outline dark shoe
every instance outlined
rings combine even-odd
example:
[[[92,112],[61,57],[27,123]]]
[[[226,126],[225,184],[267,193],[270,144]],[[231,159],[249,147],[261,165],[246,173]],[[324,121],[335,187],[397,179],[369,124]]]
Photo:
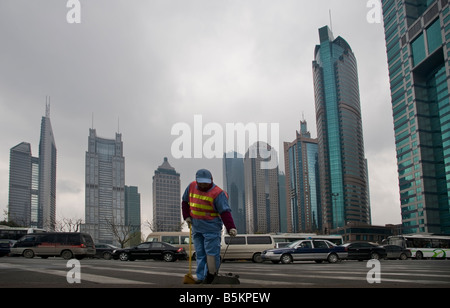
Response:
[[[211,274],[209,272],[203,281],[202,284],[211,284],[216,276],[216,274]]]

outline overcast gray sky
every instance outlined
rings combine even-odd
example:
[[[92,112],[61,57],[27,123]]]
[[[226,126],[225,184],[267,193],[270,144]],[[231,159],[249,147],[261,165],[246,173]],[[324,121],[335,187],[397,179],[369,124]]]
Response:
[[[226,123],[280,123],[280,149],[283,141],[293,141],[303,113],[313,137],[316,137],[312,67],[315,45],[319,43],[318,28],[330,24],[329,12],[331,8],[334,35],[343,37],[351,46],[358,61],[365,148],[368,161],[373,224],[401,223],[392,115],[383,27],[381,23],[368,23],[367,16],[369,9],[365,0],[140,0],[81,0],[81,24],[68,24],[66,17],[69,10],[66,0],[1,0],[0,5],[0,132],[1,136],[0,161],[0,211],[8,207],[9,149],[23,141],[31,143],[34,156],[38,156],[40,121],[45,112],[45,96],[51,95],[51,120],[58,152],[57,185],[57,218],[84,218],[85,151],[94,113],[94,127],[100,137],[113,138],[118,130],[119,118],[126,163],[126,185],[139,186],[143,220],[150,219],[152,210],[152,177],[165,156],[181,176],[183,190],[194,177],[196,169],[211,168],[217,184],[222,185],[222,161],[218,159],[174,159],[170,148],[177,136],[170,135],[172,126],[181,121],[193,126],[194,114],[202,115],[204,125],[215,121],[224,127]]]

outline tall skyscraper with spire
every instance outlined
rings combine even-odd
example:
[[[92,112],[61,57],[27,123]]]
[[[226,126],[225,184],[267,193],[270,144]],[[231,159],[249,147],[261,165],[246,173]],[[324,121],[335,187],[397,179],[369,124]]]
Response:
[[[50,102],[48,102],[46,106],[46,114],[41,121],[41,131],[39,147],[39,176],[38,211],[38,227],[54,230],[56,222],[56,181],[57,153],[56,146],[50,119]]]
[[[286,186],[287,224],[288,232],[322,232],[322,210],[320,192],[320,182],[318,158],[318,144],[317,139],[311,138],[311,135],[307,128],[307,122],[304,120],[300,122],[300,132],[296,131],[296,139],[292,142],[284,142],[285,172],[286,170]]]
[[[47,96],[46,107],[46,114],[42,117],[39,150],[39,157],[33,157],[31,153],[31,144],[23,142],[10,149],[10,179],[9,190],[8,219],[17,223],[21,226],[42,228],[48,230],[54,230],[56,222],[56,183],[57,153],[56,146],[50,119],[50,104],[49,99]]]
[[[450,81],[450,8],[448,0],[382,0],[385,34],[391,91],[391,97],[397,158],[403,233],[441,233],[450,234],[450,101],[449,97]]]
[[[323,207],[324,228],[329,230],[344,226],[350,223],[356,223],[371,224],[367,169],[364,148],[357,66],[356,59],[349,44],[341,37],[334,39],[333,32],[326,26],[319,29],[320,45],[316,46],[314,54],[313,69],[316,115],[319,150],[319,159],[321,187],[321,203]]]

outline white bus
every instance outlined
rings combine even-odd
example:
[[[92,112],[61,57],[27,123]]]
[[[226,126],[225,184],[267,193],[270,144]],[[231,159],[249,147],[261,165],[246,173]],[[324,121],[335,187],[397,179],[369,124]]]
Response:
[[[35,228],[19,227],[11,227],[3,225],[0,225],[0,239],[18,240],[19,239],[24,236],[24,235],[33,233],[46,232],[44,229]]]
[[[406,235],[392,236],[388,237],[387,242],[390,245],[396,245],[410,250],[412,254],[412,258],[420,259],[427,258],[437,258],[441,259],[450,258],[450,236],[432,235],[428,235],[417,234],[413,235]]]

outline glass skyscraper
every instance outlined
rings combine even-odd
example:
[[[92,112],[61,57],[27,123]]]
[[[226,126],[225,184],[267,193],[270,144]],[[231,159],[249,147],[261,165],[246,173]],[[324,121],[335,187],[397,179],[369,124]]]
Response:
[[[107,243],[117,245],[118,241],[114,235],[114,231],[119,231],[119,233],[128,228],[125,224],[125,159],[123,155],[123,144],[121,138],[121,134],[117,133],[115,139],[106,139],[97,136],[95,129],[90,129],[88,144],[88,150],[86,154],[85,177],[85,223],[82,227],[83,232],[90,233],[93,238],[95,243]]]
[[[323,207],[323,228],[329,230],[344,226],[351,223],[371,224],[370,217],[370,206],[368,190],[368,180],[364,148],[359,91],[359,86],[356,59],[349,44],[341,37],[334,39],[333,35],[329,28],[326,26],[319,29],[320,45],[316,46],[314,54],[313,69],[317,131],[318,135],[321,190],[321,203]]]
[[[244,162],[243,155],[236,152],[224,154],[223,163],[224,189],[228,194],[233,217],[237,230],[246,230],[245,201],[245,193],[244,170]]]
[[[32,227],[43,228],[49,230],[54,230],[56,222],[56,162],[57,152],[50,120],[50,105],[46,104],[46,115],[42,117],[39,150],[39,157],[33,157],[31,153],[31,144],[23,142],[10,149],[9,203],[8,208],[9,212],[8,219],[26,227]]]
[[[391,90],[391,96],[397,156],[403,233],[443,233],[450,234],[450,114],[449,91],[450,14],[448,0],[382,0],[383,14]]]
[[[157,232],[177,232],[181,231],[181,226],[182,222],[180,205],[181,193],[181,189],[180,174],[169,164],[167,157],[165,157],[162,165],[159,166],[153,177],[153,222],[152,231]]]
[[[322,209],[320,195],[320,183],[318,159],[318,146],[317,139],[313,139],[307,129],[307,121],[301,121],[301,128],[299,133],[297,130],[297,137],[292,143],[284,142],[284,151],[286,166],[286,180],[287,220],[288,232],[322,232]]]
[[[244,158],[244,172],[246,208],[246,232],[241,232],[250,234],[259,233],[265,233],[280,232],[279,188],[278,177],[278,167],[271,169],[264,168],[264,163],[271,159],[266,159],[262,157],[261,152],[272,152],[271,146],[264,142],[257,142],[248,148]]]
[[[46,116],[42,117],[41,124],[41,131],[39,149],[39,182],[38,205],[38,227],[53,230],[55,229],[56,221],[56,181],[57,153],[56,146],[50,119],[50,107],[49,103],[46,107]]]

